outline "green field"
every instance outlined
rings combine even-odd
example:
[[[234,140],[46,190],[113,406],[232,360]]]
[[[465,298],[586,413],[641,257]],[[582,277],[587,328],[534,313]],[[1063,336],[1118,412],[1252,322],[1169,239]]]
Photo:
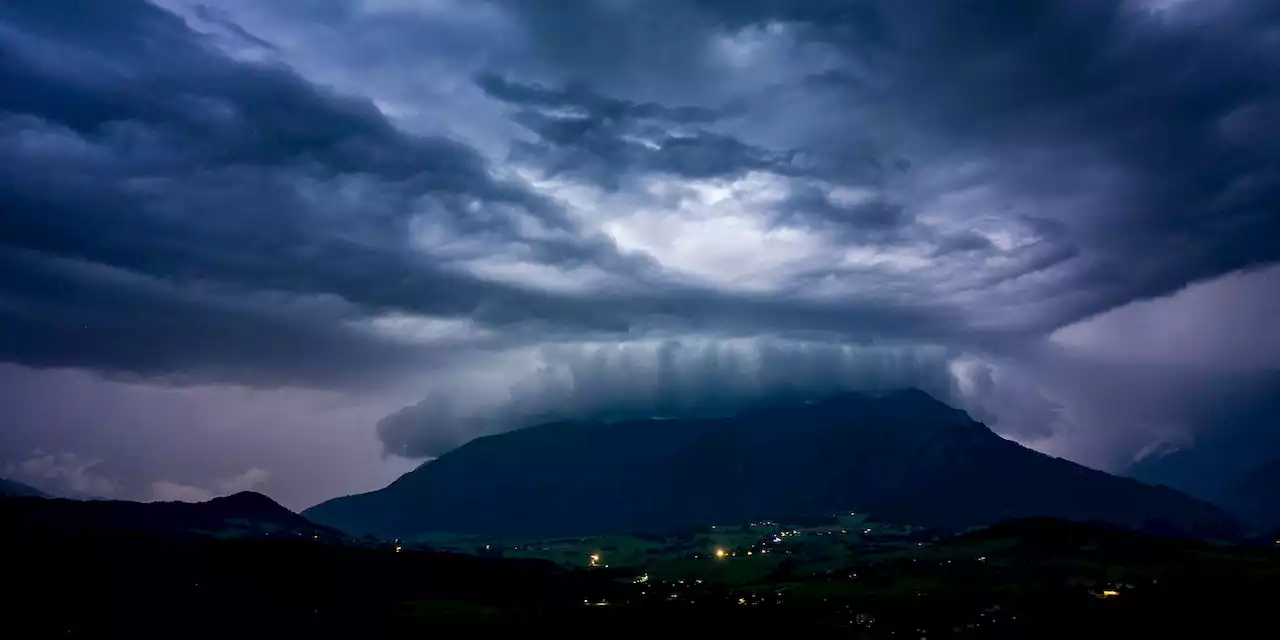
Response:
[[[742,586],[801,577],[821,576],[875,557],[918,550],[927,543],[919,528],[876,522],[865,513],[843,512],[806,525],[771,521],[711,524],[694,530],[658,535],[612,535],[534,539],[500,538],[442,533],[419,536],[406,543],[443,551],[514,558],[542,559],[566,566],[630,571],[637,578],[648,576],[657,581],[681,581]]]

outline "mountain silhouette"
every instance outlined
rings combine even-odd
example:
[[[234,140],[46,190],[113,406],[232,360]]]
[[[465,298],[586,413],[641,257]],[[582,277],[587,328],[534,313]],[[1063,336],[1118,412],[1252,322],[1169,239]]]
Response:
[[[171,502],[144,503],[110,500],[77,501],[62,499],[13,498],[0,499],[0,510],[8,526],[34,530],[116,533],[142,533],[156,535],[197,535],[219,537],[311,537],[339,538],[344,534],[329,527],[318,525],[276,503],[266,496],[253,492],[243,492],[199,503]]]
[[[0,478],[0,496],[7,497],[32,497],[47,498],[51,496],[31,486],[11,480]]]
[[[802,402],[781,402],[728,417],[685,420],[636,420],[608,423],[558,422],[477,439],[415,469],[379,491],[331,500],[302,512],[309,519],[351,532],[400,537],[435,531],[527,536],[668,530],[687,526],[857,509],[881,519],[944,527],[966,527],[1020,517],[1047,516],[1079,521],[1100,521],[1131,528],[1210,536],[1235,535],[1236,521],[1221,509],[1168,488],[1150,486],[1038,453],[997,436],[981,423],[917,390],[875,396],[846,394]]]
[[[1251,471],[1236,485],[1222,496],[1219,502],[1248,523],[1266,530],[1280,530],[1280,459],[1276,459]]]
[[[1211,408],[1186,417],[1191,423],[1201,425],[1192,441],[1171,446],[1135,461],[1126,474],[1146,483],[1167,485],[1209,501],[1219,502],[1240,483],[1242,471],[1257,469],[1271,460],[1280,458],[1280,371],[1239,381],[1225,394],[1222,400]]]

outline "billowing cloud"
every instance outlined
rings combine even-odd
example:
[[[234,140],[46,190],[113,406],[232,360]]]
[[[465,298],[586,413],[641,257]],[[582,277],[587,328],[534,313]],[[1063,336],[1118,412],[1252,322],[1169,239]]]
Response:
[[[91,1],[78,9],[101,33],[75,32],[60,16],[28,4],[5,8],[3,81],[14,88],[0,105],[0,155],[7,170],[0,221],[6,284],[4,357],[26,364],[83,366],[154,374],[192,372],[226,378],[305,379],[298,358],[323,382],[345,362],[352,377],[370,372],[355,357],[393,364],[413,348],[361,331],[359,320],[382,313],[405,312],[448,317],[487,313],[502,322],[516,306],[536,317],[539,295],[476,279],[453,264],[471,257],[517,250],[549,263],[589,262],[605,270],[644,267],[614,252],[606,237],[578,235],[554,203],[495,173],[473,149],[449,139],[410,136],[397,130],[372,103],[313,86],[284,67],[231,60],[215,52],[179,19],[138,1],[109,8]],[[278,377],[267,362],[273,352],[284,357]],[[415,246],[415,241],[449,248],[434,255]]]
[[[1280,268],[1271,267],[1263,270],[1236,273],[1191,285],[1167,297],[1131,303],[1056,331],[1050,337],[1052,342],[1108,359],[1175,366],[1198,364],[1228,371],[1280,371],[1280,342],[1270,337],[1276,319],[1280,317]]]
[[[269,473],[262,469],[254,468],[246,471],[240,474],[219,480],[216,485],[219,491],[229,494],[253,490],[268,481]]]
[[[409,406],[379,422],[376,433],[386,451],[419,459],[474,437],[548,418],[717,411],[783,394],[912,384],[934,390],[1019,441],[1111,469],[1148,446],[1195,432],[1220,391],[1274,368],[1278,342],[1265,329],[1280,251],[1280,69],[1280,8],[1261,0],[1224,3],[1085,0],[1021,3],[783,0],[523,1],[306,0],[292,3],[79,0],[67,5],[15,1],[0,10],[0,197],[0,360],[30,371],[69,368],[141,385],[184,385],[214,399],[230,388],[273,389],[283,406],[314,390]],[[159,492],[216,492],[228,469],[209,469]],[[269,470],[275,485],[287,472],[257,461],[236,466]]]
[[[151,487],[152,499],[156,501],[169,502],[204,502],[215,497],[211,491],[198,487],[173,482],[166,480],[161,480],[153,483]]]
[[[205,488],[173,482],[168,480],[159,480],[151,484],[151,499],[157,501],[203,502],[218,497],[246,491],[258,490],[268,479],[270,474],[262,469],[254,468],[239,474],[217,480],[212,488]]]
[[[724,341],[663,340],[550,347],[508,354],[473,369],[471,375],[440,383],[425,400],[383,419],[377,430],[388,452],[409,457],[433,457],[474,437],[555,420],[607,420],[625,418],[713,416],[739,411],[758,403],[852,391],[872,392],[917,386],[949,400],[959,401],[947,363],[956,355],[941,347],[874,347],[777,340],[747,339]]]
[[[72,452],[51,453],[35,450],[31,457],[19,463],[11,463],[6,466],[6,475],[34,482],[43,487],[47,487],[51,493],[83,498],[105,498],[114,496],[119,485],[118,481],[101,473],[99,468],[104,461],[100,458],[88,458]]]

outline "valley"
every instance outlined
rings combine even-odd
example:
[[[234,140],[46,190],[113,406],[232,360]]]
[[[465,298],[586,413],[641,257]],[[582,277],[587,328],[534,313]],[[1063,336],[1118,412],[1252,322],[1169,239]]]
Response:
[[[1259,540],[1230,544],[1163,537],[1053,519],[1026,519],[958,532],[879,522],[866,514],[846,512],[808,520],[723,523],[683,532],[516,540],[440,534],[405,540],[310,536],[302,529],[239,537],[191,531],[66,529],[53,520],[0,532],[0,559],[23,588],[9,598],[11,623],[39,635],[86,634],[166,635],[180,629],[186,637],[224,637],[229,634],[359,634],[400,637],[471,632],[595,634],[608,633],[732,633],[754,638],[787,633],[842,633],[864,638],[924,638],[1123,637],[1148,633],[1234,634],[1269,623],[1269,603],[1280,594],[1280,547]],[[0,513],[11,516],[15,504],[39,498],[0,499]]]

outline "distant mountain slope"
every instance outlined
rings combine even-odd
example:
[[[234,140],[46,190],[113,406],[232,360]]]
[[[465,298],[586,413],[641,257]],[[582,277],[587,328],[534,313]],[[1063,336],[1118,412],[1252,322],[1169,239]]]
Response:
[[[876,398],[849,394],[814,402],[780,404],[728,418],[689,420],[646,420],[605,424],[555,423],[478,439],[414,470],[380,491],[331,500],[303,512],[308,518],[351,532],[406,536],[433,530],[508,535],[546,535],[652,530],[857,508],[878,517],[946,527],[984,524],[1017,517],[1046,516],[1206,535],[1233,535],[1236,521],[1220,509],[1167,488],[1153,487],[1040,454],[1003,439],[969,417],[917,390]]]
[[[1248,523],[1266,530],[1280,530],[1280,459],[1276,459],[1250,472],[1234,487],[1223,495],[1220,502]]]
[[[221,537],[320,536],[328,538],[341,537],[342,533],[329,527],[318,525],[276,503],[266,496],[251,492],[243,492],[201,503],[165,502],[145,503],[121,501],[76,501],[60,499],[0,498],[0,514],[7,527],[26,529],[78,532],[127,532],[166,535],[205,535]]]
[[[1132,464],[1127,474],[1148,484],[1164,484],[1206,500],[1218,501],[1240,482],[1242,470],[1252,470],[1280,456],[1280,372],[1263,375],[1257,379],[1241,380],[1237,386],[1224,392],[1222,400],[1200,414],[1186,417],[1190,422],[1201,426],[1194,441],[1144,457]]]
[[[21,483],[6,479],[0,477],[0,497],[32,497],[47,498],[52,497],[47,494],[35,488]]]

